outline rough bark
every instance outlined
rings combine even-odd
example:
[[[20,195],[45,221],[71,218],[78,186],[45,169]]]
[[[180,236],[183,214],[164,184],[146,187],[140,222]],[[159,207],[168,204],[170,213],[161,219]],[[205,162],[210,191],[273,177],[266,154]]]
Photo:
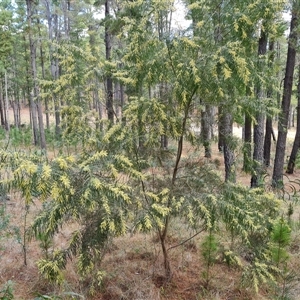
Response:
[[[41,63],[42,77],[44,81],[46,79],[45,72],[45,65],[44,61],[45,61],[44,57],[44,53],[42,43],[40,43],[40,61]],[[45,108],[46,122],[46,126],[48,130],[50,127],[49,110],[48,96],[45,100]],[[38,18],[38,22],[39,26],[38,25],[39,31],[39,37],[42,41],[42,37],[40,27],[40,21]]]
[[[161,100],[162,103],[167,103],[168,95],[168,87],[166,83],[162,82],[159,85],[159,96]],[[165,134],[161,136],[161,148],[163,149],[167,149],[168,147],[168,138],[166,134]],[[165,130],[166,132],[166,127]]]
[[[30,72],[32,76],[33,82],[33,96],[31,101],[37,102],[36,103],[37,112],[38,120],[38,124],[37,123],[33,123],[34,127],[38,125],[38,129],[36,127],[36,131],[40,130],[39,131],[39,143],[42,149],[46,149],[46,144],[44,128],[42,110],[42,106],[40,105],[39,94],[39,89],[37,80],[36,57],[36,44],[34,40],[33,39],[31,30],[32,26],[32,0],[26,0],[27,10],[28,33],[29,44],[30,50]],[[32,117],[34,116],[33,114]]]
[[[259,186],[261,179],[263,171],[263,165],[264,159],[263,155],[264,145],[264,126],[265,114],[262,108],[262,103],[263,92],[262,88],[259,83],[257,87],[258,109],[256,116],[256,123],[254,126],[254,133],[253,140],[254,144],[253,155],[253,173],[251,179],[251,187],[255,187]],[[258,51],[259,60],[261,55],[265,55],[267,51],[267,35],[263,29],[259,40]],[[259,64],[259,69],[263,68]]]
[[[11,104],[13,110],[14,122],[14,126],[17,128],[21,127],[20,126],[20,121],[19,106],[16,100],[17,99],[14,99]]]
[[[50,66],[50,70],[53,82],[54,81],[58,80],[59,75],[58,58],[55,58],[54,54],[55,52],[54,45],[53,47],[53,42],[58,39],[58,19],[56,14],[51,12],[51,2],[48,0],[44,0],[45,8],[46,8],[46,12],[48,27],[48,37],[50,42],[49,45]],[[55,133],[58,138],[60,135],[60,125],[61,121],[60,112],[60,108],[59,101],[54,92],[52,95],[54,104],[54,108],[55,112],[54,111],[55,119]]]
[[[265,131],[264,148],[264,164],[266,167],[270,166],[271,154],[271,147],[272,135],[274,141],[275,136],[274,136],[272,120],[272,116],[268,115],[266,121]],[[272,52],[274,52],[274,45],[275,45],[274,41],[271,41],[269,45],[269,51]],[[274,60],[274,55],[271,53],[270,63],[270,67],[272,67]],[[267,93],[267,97],[270,98],[272,97],[273,92],[270,88]]]
[[[221,106],[219,106],[218,109],[218,120],[219,118],[218,127],[218,148],[219,152],[223,152],[224,148],[224,135],[222,133],[224,130],[223,126],[222,119],[223,110]]]
[[[236,181],[235,160],[234,148],[233,137],[233,119],[231,113],[227,112],[228,111],[223,110],[222,114],[220,117],[220,121],[222,130],[220,132],[220,136],[223,142],[224,159],[225,169],[225,181],[229,181],[234,182]]]
[[[251,117],[247,114],[245,116],[244,135],[244,152],[243,167],[243,171],[248,172],[250,172],[251,168],[251,153],[252,133],[252,121]]]
[[[69,0],[65,0],[67,1],[63,1],[62,6],[63,10],[64,28],[65,35],[65,39],[69,39],[70,37],[70,21],[69,14],[71,6],[71,4]]]
[[[298,151],[300,146],[300,64],[299,66],[298,76],[297,93],[297,97],[298,101],[297,106],[297,124],[295,137],[291,153],[289,159],[287,168],[286,173],[291,174],[293,174],[294,173],[295,163],[297,156]]]
[[[8,95],[8,85],[7,78],[7,74],[5,71],[5,104],[6,120],[6,130],[9,131],[10,129],[9,110],[9,106]]]
[[[278,129],[278,137],[275,156],[274,166],[272,180],[272,187],[278,187],[282,184],[283,180],[283,172],[285,155],[287,134],[287,129],[288,121],[292,90],[293,82],[293,78],[295,65],[296,53],[295,45],[297,44],[298,37],[298,33],[296,29],[298,25],[299,12],[296,8],[297,3],[294,1],[294,6],[292,10],[292,16],[290,28],[290,33],[288,47],[286,67],[285,73],[283,93],[281,107],[281,111],[279,116]]]
[[[107,115],[108,119],[112,124],[114,121],[113,98],[113,83],[111,75],[107,75],[106,80],[106,103]],[[105,27],[105,39],[106,59],[108,62],[111,58],[111,46],[112,48],[111,41],[111,34],[109,30],[108,21],[110,17],[110,4],[109,0],[106,0],[105,5],[105,16],[106,20]]]
[[[212,108],[210,105],[206,105],[204,109],[201,112],[201,134],[202,142],[204,147],[205,153],[205,157],[207,158],[211,158],[211,144],[210,146],[211,140],[211,122]]]
[[[4,101],[3,92],[2,79],[0,79],[0,110],[1,126],[4,126],[2,127],[6,128],[6,122],[5,113],[4,109],[5,111]]]
[[[270,166],[271,154],[271,138],[273,134],[272,116],[268,116],[266,120],[265,134],[264,147],[264,164],[266,167]]]

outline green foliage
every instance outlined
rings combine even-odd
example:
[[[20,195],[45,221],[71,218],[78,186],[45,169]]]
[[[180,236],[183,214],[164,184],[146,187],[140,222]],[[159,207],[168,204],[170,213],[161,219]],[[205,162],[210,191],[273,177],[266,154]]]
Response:
[[[19,229],[17,226],[13,226],[10,222],[10,216],[6,211],[6,203],[4,203],[8,200],[6,199],[2,196],[1,195],[0,202],[0,251],[3,246],[2,242],[10,238],[16,238],[19,243],[20,239]],[[1,261],[1,256],[0,259]]]
[[[212,232],[212,230],[210,230],[209,235],[206,236],[202,244],[201,245],[201,253],[205,261],[206,267],[205,271],[203,271],[203,275],[205,282],[206,289],[209,285],[210,279],[210,269],[213,265],[216,259],[216,257],[218,250],[218,244],[216,238]]]
[[[277,281],[275,285],[273,285],[274,291],[274,299],[279,300],[290,300],[294,298],[291,296],[296,289],[298,284],[298,274],[297,270],[294,270],[290,267],[285,266],[280,271],[277,276]]]
[[[61,126],[63,130],[62,135],[62,142],[65,143],[77,145],[80,141],[83,147],[84,147],[91,134],[92,130],[92,126],[96,126],[93,123],[93,119],[95,119],[95,116],[93,116],[93,112],[85,113],[81,107],[72,105],[65,107],[61,110],[63,120]]]
[[[39,270],[50,282],[61,284],[64,279],[62,271],[69,257],[78,256],[78,268],[82,276],[88,276],[95,272],[105,252],[105,248],[111,237],[126,234],[126,218],[130,211],[132,200],[131,193],[132,189],[127,183],[130,177],[137,179],[141,177],[140,173],[134,169],[131,161],[123,155],[99,149],[99,143],[95,146],[93,142],[76,155],[66,156],[59,156],[49,161],[42,153],[34,153],[29,154],[18,152],[1,152],[2,167],[7,169],[9,176],[3,183],[11,189],[17,189],[21,191],[27,206],[36,198],[44,201],[43,208],[35,220],[29,234],[38,238],[46,255],[38,263]],[[71,222],[78,225],[78,229],[71,235],[69,246],[65,249],[57,249],[51,254],[47,253],[53,237],[60,231],[62,226]],[[102,148],[108,147],[107,142],[103,139]]]
[[[0,71],[1,73],[4,69],[8,67],[9,63],[8,64],[9,60],[8,58],[11,53],[13,49],[12,40],[13,40],[12,35],[11,27],[12,19],[12,12],[8,10],[1,7],[0,8]]]
[[[39,79],[41,99],[56,104],[48,110],[61,113],[61,136],[55,136],[52,128],[47,134],[47,140],[59,154],[50,159],[43,153],[19,151],[0,151],[1,168],[6,174],[3,184],[12,190],[20,190],[27,209],[36,198],[43,202],[43,207],[32,224],[30,234],[39,240],[45,256],[37,262],[40,272],[49,282],[60,285],[65,280],[63,271],[69,258],[75,257],[80,275],[90,278],[92,288],[102,284],[105,273],[98,270],[112,238],[125,234],[129,228],[146,232],[154,230],[158,232],[164,248],[170,220],[175,217],[198,233],[204,230],[210,232],[202,245],[202,255],[206,263],[205,278],[208,286],[211,269],[219,244],[224,248],[224,259],[227,264],[243,269],[245,281],[257,290],[261,282],[274,281],[271,244],[282,250],[286,246],[275,234],[280,202],[259,188],[251,190],[238,185],[224,184],[214,165],[203,161],[197,147],[197,140],[192,130],[194,112],[200,109],[198,103],[220,105],[230,109],[236,121],[241,123],[246,110],[252,116],[258,108],[253,86],[269,87],[274,85],[274,70],[261,68],[267,64],[268,56],[259,57],[259,69],[257,59],[257,41],[262,24],[274,39],[282,30],[275,20],[283,6],[277,1],[238,1],[234,8],[227,0],[221,6],[213,1],[190,1],[188,9],[193,22],[193,31],[172,31],[169,22],[172,5],[171,1],[119,1],[115,11],[117,20],[106,20],[121,46],[110,61],[106,61],[95,41],[97,22],[90,17],[94,14],[77,9],[78,4],[73,1],[71,11],[81,11],[69,24],[76,27],[65,40],[49,41],[50,55],[47,45],[44,49],[47,61],[58,60],[59,76],[53,79],[47,70],[44,80]],[[126,121],[110,126],[90,109],[103,101],[102,81],[107,74],[112,74],[113,79],[125,85],[128,101],[121,115]],[[13,128],[10,134],[11,146],[30,146],[32,133]],[[53,247],[52,238],[70,224],[76,228],[70,235],[66,247],[49,250]],[[26,44],[16,43],[16,50],[22,62],[14,71],[27,74],[26,56],[21,49]],[[10,39],[1,41],[0,50],[10,54]],[[258,109],[274,111],[270,98]],[[161,136],[169,138],[170,146],[167,150],[161,147]],[[236,140],[228,138],[231,147],[236,145]],[[278,264],[284,256],[280,249]],[[43,46],[44,36],[37,41]],[[55,1],[58,12],[60,3]],[[60,103],[65,105],[61,110]]]
[[[274,225],[271,237],[271,240],[273,244],[272,253],[272,257],[274,262],[276,263],[276,264],[278,268],[280,264],[285,263],[288,258],[288,254],[286,250],[286,248],[289,244],[291,240],[291,230],[287,222],[283,218],[279,219],[275,225]]]
[[[5,139],[6,137],[6,132],[4,128],[2,127],[0,127],[0,139],[1,141]]]
[[[42,249],[45,259],[48,259],[49,257],[49,250],[52,245],[53,247],[53,242],[50,236],[43,232],[39,232],[36,236],[36,239],[40,242],[39,247]]]
[[[63,272],[61,271],[65,268],[67,256],[65,255],[67,254],[62,251],[54,251],[50,259],[40,259],[37,263],[38,269],[39,267],[39,272],[51,283],[56,283],[54,284],[60,285],[63,283],[64,279]]]
[[[253,288],[257,294],[261,284],[268,284],[272,283],[274,284],[276,283],[276,279],[274,275],[274,274],[278,273],[278,269],[270,264],[254,260],[251,264],[245,267],[242,278],[242,284],[244,287],[248,287]]]
[[[299,169],[300,167],[300,152],[298,151],[295,163],[295,168]]]
[[[223,255],[223,260],[229,267],[233,267],[242,268],[243,266],[240,258],[237,254],[230,250],[224,250]]]
[[[219,218],[224,224],[231,237],[231,241],[229,250],[224,251],[224,258],[226,263],[230,265],[233,264],[243,269],[242,282],[244,286],[252,287],[257,293],[259,288],[260,284],[268,284],[276,282],[276,278],[274,274],[278,274],[278,268],[272,264],[271,238],[274,227],[280,211],[280,201],[276,199],[274,195],[265,193],[263,189],[251,189],[241,186],[228,183],[224,188],[220,204],[221,213]]]
[[[14,299],[13,290],[13,285],[14,285],[12,281],[10,280],[6,282],[3,287],[0,288],[0,300],[10,300]]]
[[[4,238],[9,234],[8,232],[9,222],[10,216],[6,213],[5,204],[1,203],[3,204],[0,204],[0,241]]]
[[[249,246],[259,257],[261,249],[265,246],[266,239],[268,240],[275,220],[279,213],[280,201],[275,198],[274,195],[265,193],[263,189],[251,189],[238,185],[226,184],[224,188],[222,200],[220,201],[221,217],[227,229],[230,232],[233,242],[235,237],[241,238],[245,246]]]
[[[10,129],[9,136],[10,142],[13,147],[22,147],[22,146],[26,147],[30,146],[32,142],[32,138],[31,129],[28,127],[20,128],[14,127]]]

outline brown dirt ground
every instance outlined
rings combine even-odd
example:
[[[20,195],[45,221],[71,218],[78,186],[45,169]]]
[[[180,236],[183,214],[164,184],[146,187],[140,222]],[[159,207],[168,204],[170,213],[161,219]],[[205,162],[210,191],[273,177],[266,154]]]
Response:
[[[201,274],[204,268],[200,258],[200,254],[197,248],[203,235],[199,236],[189,243],[174,249],[170,253],[174,274],[171,282],[167,284],[163,280],[164,273],[162,268],[161,251],[156,235],[141,235],[137,234],[116,239],[111,246],[101,268],[107,271],[103,289],[92,296],[89,296],[85,299],[114,300],[120,299],[141,300],[191,300],[195,299],[218,300],[269,300],[267,288],[262,287],[259,295],[255,295],[249,290],[241,289],[239,285],[240,274],[238,270],[230,269],[217,261],[212,270],[212,278],[209,289],[204,289]],[[82,295],[90,288],[90,282],[82,282],[76,274],[75,262],[68,264],[65,274],[67,284],[62,287],[54,287],[45,281],[38,273],[36,262],[42,255],[37,241],[32,241],[27,244],[27,266],[24,265],[24,252],[20,243],[14,238],[6,239],[4,245],[0,245],[0,287],[9,280],[13,280],[15,299],[20,300],[34,299],[37,290],[42,294],[51,294],[62,295],[62,299],[72,299],[63,296],[63,292],[74,291]],[[22,235],[24,231],[24,203],[18,194],[14,194],[6,209],[11,216],[11,223],[20,226]],[[169,246],[175,245],[181,242],[179,236],[188,236],[187,228],[179,228],[171,227],[169,242]],[[300,268],[300,249],[299,244],[300,238],[296,237],[293,241],[293,256]],[[63,245],[73,229],[71,225],[64,233],[57,236],[55,241],[56,245]],[[239,170],[238,183],[249,185],[250,177]],[[219,160],[222,168],[223,162],[223,157],[214,145],[212,160]],[[29,221],[40,206],[38,202],[30,209]],[[29,118],[28,108],[22,111],[22,122],[27,122]],[[289,180],[300,179],[299,170],[294,175],[289,176]],[[234,133],[241,138],[241,128],[235,127]],[[294,129],[288,132],[291,140],[294,135]],[[295,287],[294,292],[297,300],[297,292],[300,291],[299,287]],[[297,218],[300,218],[299,210],[297,210]]]

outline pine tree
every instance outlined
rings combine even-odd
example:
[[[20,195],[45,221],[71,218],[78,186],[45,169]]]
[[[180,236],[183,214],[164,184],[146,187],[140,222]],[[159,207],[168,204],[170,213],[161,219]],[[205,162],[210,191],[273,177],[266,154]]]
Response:
[[[278,129],[278,138],[276,148],[276,152],[275,156],[273,174],[272,179],[272,183],[273,187],[277,187],[282,185],[283,177],[283,172],[285,153],[287,134],[287,128],[291,97],[293,82],[294,69],[295,65],[296,51],[295,46],[299,38],[297,28],[299,20],[299,4],[297,1],[293,1],[289,40],[287,56],[285,75],[284,82],[282,100],[281,107],[281,111],[279,116]]]

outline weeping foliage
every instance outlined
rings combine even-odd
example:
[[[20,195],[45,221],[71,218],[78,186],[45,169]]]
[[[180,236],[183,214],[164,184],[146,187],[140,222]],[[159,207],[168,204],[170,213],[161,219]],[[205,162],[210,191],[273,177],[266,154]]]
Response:
[[[132,188],[128,184],[128,177],[140,178],[140,174],[132,168],[132,162],[121,154],[110,154],[106,150],[96,149],[87,152],[83,151],[75,155],[57,157],[49,161],[43,156],[34,155],[30,156],[20,153],[13,153],[1,152],[2,167],[7,169],[7,177],[2,183],[9,188],[20,190],[27,203],[39,199],[43,201],[43,208],[34,221],[31,228],[31,236],[39,236],[44,235],[51,238],[68,224],[74,224],[76,229],[70,238],[68,247],[64,249],[58,249],[50,255],[48,259],[43,259],[38,262],[39,270],[49,280],[60,284],[63,279],[61,271],[65,266],[68,258],[75,256],[79,258],[78,263],[79,271],[84,275],[89,275],[93,270],[99,258],[99,262],[105,251],[105,247],[110,237],[121,235],[126,232],[126,219],[133,201],[131,197]]]
[[[174,178],[174,172],[178,155],[176,144],[172,144],[168,150],[162,149],[159,142],[162,133],[172,136],[173,140],[180,139],[182,132],[189,133],[182,130],[182,114],[174,110],[175,119],[166,114],[166,106],[155,99],[151,99],[133,102],[128,105],[126,112],[126,124],[116,124],[104,133],[100,133],[86,122],[80,123],[82,133],[88,132],[84,147],[78,147],[78,152],[71,155],[63,155],[50,159],[41,153],[10,152],[2,150],[0,154],[1,168],[6,171],[1,180],[4,190],[15,189],[20,190],[27,204],[39,198],[43,203],[42,209],[36,217],[31,227],[30,236],[53,238],[56,234],[72,224],[73,231],[65,247],[56,249],[38,261],[39,271],[51,282],[61,284],[64,279],[63,270],[68,260],[75,256],[80,274],[85,277],[91,276],[95,279],[109,242],[112,238],[126,234],[128,228],[144,232],[163,230],[166,226],[166,220],[174,219],[190,227],[195,233],[205,231],[212,232],[219,245],[218,249],[223,249],[224,261],[243,270],[244,282],[250,283],[256,290],[260,283],[274,279],[274,273],[277,269],[272,260],[271,239],[279,213],[280,203],[272,194],[266,194],[262,189],[251,189],[241,186],[224,183],[216,166],[201,159],[195,146],[189,146],[182,155]],[[139,146],[138,130],[135,124],[140,124],[145,148],[141,150]],[[76,135],[76,127],[66,121],[65,129]],[[169,131],[159,131],[166,127]],[[214,268],[211,263],[208,268]],[[76,112],[82,113],[79,108]]]

